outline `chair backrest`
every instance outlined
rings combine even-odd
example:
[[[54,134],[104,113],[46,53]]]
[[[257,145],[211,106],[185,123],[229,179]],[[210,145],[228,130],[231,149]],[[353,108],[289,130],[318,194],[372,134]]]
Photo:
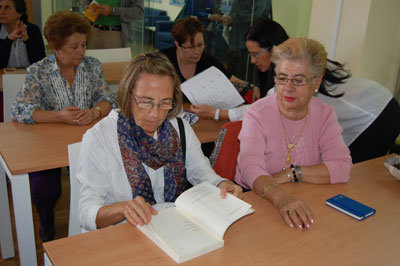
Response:
[[[4,122],[7,122],[12,121],[11,110],[11,105],[14,101],[18,92],[20,91],[22,87],[26,77],[26,74],[4,74],[3,77],[3,98],[4,118]]]
[[[242,121],[236,121],[234,122],[229,122],[224,125],[221,130],[216,144],[214,149],[210,157],[210,161],[213,168],[216,173],[222,177],[226,178],[233,181],[235,175],[237,162],[237,157],[240,150],[240,143],[238,139],[238,135],[241,129],[242,125]]]
[[[101,49],[90,49],[86,50],[86,56],[90,56],[94,57],[98,59],[103,63],[110,62],[123,62],[130,61],[132,58],[131,50],[130,46],[125,48]]]
[[[78,162],[81,145],[81,142],[68,145],[69,166],[70,182],[70,212],[69,217],[68,236],[72,236],[81,233],[81,228],[78,215],[79,190],[79,183],[76,177],[77,166]]]

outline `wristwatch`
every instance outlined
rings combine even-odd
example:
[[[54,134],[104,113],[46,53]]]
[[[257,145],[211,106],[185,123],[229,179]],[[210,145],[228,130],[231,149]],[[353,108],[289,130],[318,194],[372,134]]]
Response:
[[[219,121],[219,117],[220,109],[216,109],[215,113],[214,120]]]
[[[102,110],[99,106],[95,106],[95,108],[99,113],[99,117],[103,116],[102,115]]]

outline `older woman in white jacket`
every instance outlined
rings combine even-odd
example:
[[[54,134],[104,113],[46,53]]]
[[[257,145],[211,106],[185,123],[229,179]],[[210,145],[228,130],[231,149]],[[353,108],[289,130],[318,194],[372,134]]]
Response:
[[[87,231],[109,226],[126,220],[134,226],[149,223],[152,215],[157,215],[157,210],[151,206],[175,201],[179,194],[192,186],[206,181],[221,188],[221,198],[228,192],[240,197],[242,189],[230,181],[222,178],[213,171],[206,157],[202,154],[199,141],[188,123],[175,118],[182,106],[182,97],[177,76],[173,67],[165,56],[158,53],[147,53],[134,58],[123,74],[117,93],[117,100],[120,110],[114,110],[86,133],[83,137],[77,175],[80,185],[79,215],[82,228]]]

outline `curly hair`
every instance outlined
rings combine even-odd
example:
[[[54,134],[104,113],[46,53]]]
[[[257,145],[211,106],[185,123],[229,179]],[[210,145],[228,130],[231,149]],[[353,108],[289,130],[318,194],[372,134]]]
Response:
[[[79,33],[87,35],[91,29],[89,22],[81,15],[72,11],[57,11],[50,16],[47,20],[44,29],[44,35],[49,43],[53,49],[60,49],[67,41],[68,37],[75,33]]]
[[[171,34],[175,41],[177,41],[180,47],[185,41],[189,40],[193,45],[195,34],[200,33],[205,34],[205,29],[203,24],[197,19],[192,17],[187,17],[178,20],[175,22],[171,32]]]

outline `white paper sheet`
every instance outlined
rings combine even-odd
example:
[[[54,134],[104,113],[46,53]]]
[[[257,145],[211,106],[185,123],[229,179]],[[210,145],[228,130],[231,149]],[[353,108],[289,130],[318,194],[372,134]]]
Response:
[[[227,77],[216,67],[212,66],[181,84],[182,91],[193,105],[200,104],[206,104],[219,109],[231,109],[243,103],[244,99],[240,95]]]

